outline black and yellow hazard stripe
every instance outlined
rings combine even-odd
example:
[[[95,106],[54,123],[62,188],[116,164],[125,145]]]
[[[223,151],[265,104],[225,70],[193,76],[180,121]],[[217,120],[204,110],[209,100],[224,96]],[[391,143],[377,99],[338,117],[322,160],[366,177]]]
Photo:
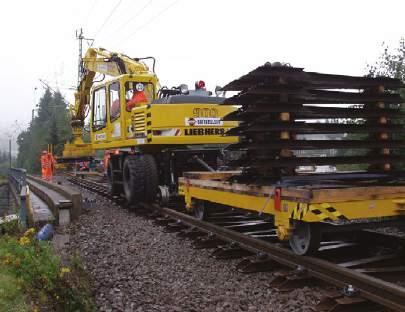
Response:
[[[152,119],[151,112],[148,112],[150,107],[147,107],[146,121],[147,137],[147,141],[149,144],[152,140],[152,132],[151,128],[152,124]]]
[[[311,213],[315,215],[320,221],[326,221],[339,220],[337,219],[343,220],[347,219],[343,214],[326,202],[322,204],[311,205],[305,204],[298,204],[293,210],[290,217],[292,219],[299,220],[303,220],[307,214],[307,213]]]
[[[299,204],[295,207],[294,208],[292,212],[291,211],[290,219],[298,219],[298,216]]]
[[[293,210],[290,217],[292,219],[298,220],[302,220],[308,212],[309,211],[309,207],[308,204],[304,204],[298,203],[296,207]]]
[[[322,203],[324,204],[314,205],[310,205],[310,209],[311,213],[315,214],[319,219],[323,221],[340,220],[346,220],[347,218],[340,212],[329,204],[327,203]]]
[[[324,209],[317,207],[315,207],[311,206],[310,209],[311,213],[312,213],[321,221],[329,221],[333,220],[327,215],[329,214],[324,213]]]
[[[325,202],[322,206],[326,211],[337,219],[345,220],[347,219],[343,214],[333,207],[326,203]]]

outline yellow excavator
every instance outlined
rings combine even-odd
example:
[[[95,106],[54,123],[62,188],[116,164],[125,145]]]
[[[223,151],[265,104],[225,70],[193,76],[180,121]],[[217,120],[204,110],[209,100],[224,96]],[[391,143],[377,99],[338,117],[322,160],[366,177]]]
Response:
[[[63,159],[82,159],[93,156],[96,150],[110,151],[108,164],[106,171],[110,193],[115,196],[124,195],[129,204],[159,200],[164,203],[177,194],[177,179],[184,171],[201,170],[217,170],[223,147],[237,141],[237,137],[223,136],[226,131],[238,124],[234,122],[224,121],[223,117],[237,108],[226,105],[220,105],[225,99],[206,90],[204,81],[197,81],[192,91],[184,84],[174,88],[160,87],[158,78],[155,72],[155,61],[154,57],[142,58],[132,58],[123,54],[111,52],[101,48],[89,48],[82,60],[82,71],[80,83],[75,94],[75,104],[71,107],[73,138],[72,142],[64,145]],[[90,133],[91,143],[85,143],[82,138],[85,119],[90,111]],[[145,64],[146,60],[153,61],[152,70]],[[99,81],[95,81],[97,74],[104,76]]]

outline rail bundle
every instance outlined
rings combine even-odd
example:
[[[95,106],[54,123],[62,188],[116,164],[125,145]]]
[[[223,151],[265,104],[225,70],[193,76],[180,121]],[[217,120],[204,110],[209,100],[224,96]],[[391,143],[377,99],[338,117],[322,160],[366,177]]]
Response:
[[[237,120],[241,122],[240,126],[229,131],[228,135],[240,135],[240,143],[231,146],[231,150],[240,150],[245,151],[244,157],[238,163],[249,177],[276,177],[295,174],[298,167],[306,166],[361,164],[369,172],[392,172],[404,159],[400,152],[405,146],[405,142],[401,137],[405,130],[400,121],[405,115],[400,108],[403,101],[397,90],[405,86],[400,80],[383,77],[358,77],[307,72],[302,69],[277,63],[267,63],[226,85],[222,90],[229,91],[241,91],[236,95],[227,99],[224,104],[241,105],[239,110],[227,116],[226,120]]]

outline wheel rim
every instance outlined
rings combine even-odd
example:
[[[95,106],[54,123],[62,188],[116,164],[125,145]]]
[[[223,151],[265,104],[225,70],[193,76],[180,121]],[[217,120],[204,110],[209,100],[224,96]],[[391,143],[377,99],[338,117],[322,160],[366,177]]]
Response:
[[[296,223],[292,234],[290,238],[290,245],[295,254],[302,255],[313,253],[316,252],[319,248],[320,241],[319,236],[319,230],[315,225],[304,222]]]
[[[107,174],[108,189],[111,194],[113,187],[113,186],[112,169],[109,163],[108,167]]]
[[[161,206],[167,205],[169,203],[170,193],[167,186],[163,186],[159,185],[158,188],[159,192],[158,193],[158,201]]]
[[[201,201],[198,201],[194,206],[194,215],[197,219],[202,220],[204,220],[206,218],[206,214],[205,203]]]
[[[128,167],[124,165],[123,172],[123,186],[126,199],[129,201],[131,189],[130,180],[130,174],[129,169]]]

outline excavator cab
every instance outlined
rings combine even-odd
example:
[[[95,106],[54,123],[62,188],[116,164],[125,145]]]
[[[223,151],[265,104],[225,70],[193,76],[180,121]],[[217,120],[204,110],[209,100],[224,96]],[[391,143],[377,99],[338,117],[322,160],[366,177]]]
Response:
[[[156,92],[157,78],[152,74],[144,74],[142,75],[121,75],[115,78],[94,86],[91,91],[90,104],[91,141],[95,149],[109,149],[132,146],[135,142],[128,142],[127,140],[133,139],[131,129],[131,116],[133,108],[147,106],[152,102],[156,96]]]

